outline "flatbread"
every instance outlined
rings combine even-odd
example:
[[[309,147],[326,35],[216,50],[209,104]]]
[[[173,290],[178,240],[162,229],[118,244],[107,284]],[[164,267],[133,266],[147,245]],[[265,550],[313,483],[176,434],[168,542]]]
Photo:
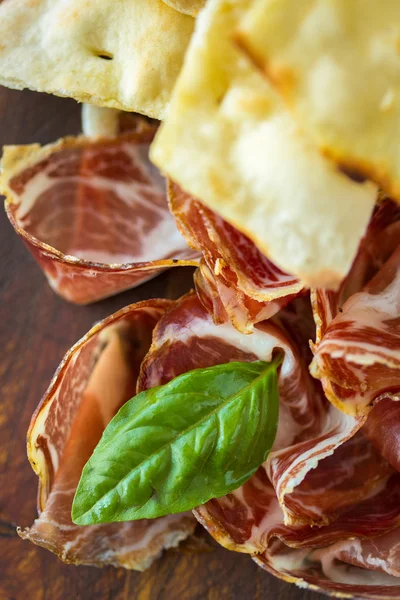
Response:
[[[302,127],[318,146],[351,174],[372,178],[388,193],[400,201],[400,3],[393,0],[280,0],[256,0],[239,27],[239,37],[242,45],[246,47],[257,63],[267,74],[295,115]]]
[[[169,7],[161,0],[121,0],[117,2],[78,0],[7,0],[0,3],[0,84],[13,88],[21,89],[25,88],[74,98],[79,101],[142,113],[158,119],[164,118],[171,91],[181,67],[184,54],[193,29],[194,19]]]
[[[167,5],[182,13],[195,17],[205,5],[205,0],[163,0]]]
[[[166,121],[162,124],[151,149],[151,158],[156,165],[188,192],[203,202],[252,239],[264,254],[285,271],[300,278],[306,285],[336,287],[349,269],[373,209],[377,190],[374,184],[354,181],[338,170],[335,164],[321,155],[314,145],[301,134],[294,120],[284,107],[272,87],[234,43],[232,37],[239,21],[250,4],[250,0],[210,0],[197,19],[196,29],[187,53],[184,66],[174,91]]]

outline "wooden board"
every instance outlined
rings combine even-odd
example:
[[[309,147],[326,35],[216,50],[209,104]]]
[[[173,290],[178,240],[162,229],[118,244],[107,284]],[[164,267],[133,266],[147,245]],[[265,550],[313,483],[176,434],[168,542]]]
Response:
[[[173,269],[137,289],[88,307],[75,307],[58,298],[49,287],[39,269],[11,228],[4,213],[0,211],[0,346],[1,350],[0,373],[0,600],[104,600],[108,599],[167,600],[226,600],[230,599],[321,600],[323,596],[300,589],[275,579],[256,566],[248,556],[226,551],[213,543],[207,534],[200,534],[203,541],[194,553],[190,543],[180,550],[168,551],[146,572],[141,574],[120,569],[107,568],[102,570],[65,565],[50,553],[18,538],[15,531],[15,525],[26,526],[31,525],[36,513],[36,478],[26,458],[25,435],[31,416],[65,351],[98,320],[129,303],[152,297],[177,297],[189,289],[192,281],[192,269]],[[80,109],[75,102],[35,93],[11,91],[0,87],[0,144],[48,143],[63,135],[79,133],[80,128]]]

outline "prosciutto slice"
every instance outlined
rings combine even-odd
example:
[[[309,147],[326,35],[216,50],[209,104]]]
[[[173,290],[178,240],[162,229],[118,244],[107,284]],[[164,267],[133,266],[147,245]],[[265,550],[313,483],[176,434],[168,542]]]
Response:
[[[352,597],[374,599],[398,598],[400,593],[398,550],[400,542],[399,520],[400,478],[399,473],[392,474],[382,489],[341,516],[329,526],[320,528],[300,527],[283,527],[276,523],[268,532],[268,547],[263,553],[254,558],[257,563],[274,575],[303,587],[307,587],[340,597]]]
[[[292,296],[284,297],[269,301],[261,302],[252,298],[238,289],[235,285],[229,285],[213,273],[202,258],[200,264],[200,268],[195,271],[194,280],[197,293],[202,303],[212,316],[214,323],[219,324],[226,322],[230,322],[240,331],[244,333],[252,333],[254,324],[268,319],[279,311],[282,306],[289,302]]]
[[[364,556],[380,538],[390,540],[389,552],[396,552],[397,528],[400,517],[400,476],[389,462],[362,433],[366,417],[354,417],[343,413],[325,400],[318,382],[311,381],[302,367],[308,356],[307,342],[310,328],[305,298],[298,298],[271,320],[255,326],[253,334],[245,336],[228,323],[216,326],[195,295],[191,294],[180,300],[164,315],[155,328],[152,347],[142,364],[138,391],[165,383],[182,372],[231,360],[269,360],[275,348],[283,348],[285,355],[279,379],[280,409],[278,431],[273,450],[265,463],[245,485],[225,497],[212,500],[194,510],[195,516],[220,543],[229,549],[256,555],[259,564],[280,577],[307,586],[353,594],[358,589],[356,579],[349,577],[342,581],[336,571],[322,566],[322,557],[331,555],[336,543],[349,548],[349,555],[343,554],[343,562],[351,566],[350,548],[358,543],[365,549]],[[391,573],[383,567],[383,588],[376,591],[381,581],[368,573],[366,584],[378,598],[384,598],[388,585],[394,585],[400,591],[394,568]],[[289,336],[288,329],[295,328],[295,336]],[[370,568],[366,562],[361,573]],[[364,597],[369,597],[364,587]]]
[[[396,470],[400,472],[400,402],[393,402],[393,396],[388,397],[384,397],[377,402],[369,414],[367,421],[363,427],[362,432],[390,463]]]
[[[320,591],[339,598],[364,598],[368,600],[384,600],[397,599],[400,593],[399,576],[399,557],[400,529],[396,528],[389,532],[374,539],[354,539],[334,542],[328,546],[315,549],[294,549],[277,539],[273,540],[267,553],[255,558],[256,563],[274,575],[291,583],[295,583],[300,587]]]
[[[176,184],[170,181],[168,186],[170,207],[178,227],[190,246],[201,253],[203,257],[195,278],[196,288],[201,300],[217,324],[230,320],[236,328],[245,333],[250,333],[253,329],[254,324],[267,319],[275,314],[303,289],[303,285],[296,278],[283,272],[264,256],[248,238],[204,205],[185,192]]]
[[[193,519],[187,513],[150,521],[79,527],[70,522],[71,503],[81,470],[107,423],[120,405],[133,395],[135,383],[137,392],[162,384],[191,369],[235,361],[269,360],[278,348],[284,353],[279,379],[280,408],[277,436],[269,458],[244,485],[227,496],[212,500],[193,511],[196,518],[226,548],[250,554],[258,564],[277,576],[304,587],[367,598],[392,598],[400,594],[398,563],[400,508],[400,475],[388,451],[382,452],[364,431],[374,419],[373,410],[386,406],[383,399],[368,415],[356,417],[341,412],[325,399],[319,381],[311,378],[306,367],[309,358],[310,308],[306,297],[298,297],[271,319],[255,325],[251,335],[240,333],[231,323],[215,324],[195,293],[191,293],[174,302],[155,300],[128,307],[98,325],[67,354],[34,418],[30,429],[28,449],[31,461],[40,478],[39,503],[40,515],[31,528],[19,534],[48,548],[70,562],[101,565],[108,563],[143,570],[164,547],[175,544],[194,529]]]
[[[129,126],[130,132],[111,138],[93,139],[81,137],[63,139],[53,145],[41,148],[37,145],[5,148],[2,164],[1,191],[7,196],[6,210],[11,223],[39,264],[53,289],[67,300],[80,304],[89,303],[138,285],[156,275],[160,270],[177,265],[197,265],[196,253],[188,247],[178,231],[168,209],[164,180],[148,160],[148,150],[156,127],[136,118],[134,131],[131,118]]]
[[[329,399],[341,409],[352,414],[364,414],[370,410],[374,402],[385,397],[399,398],[400,382],[400,208],[387,199],[376,211],[352,269],[338,293],[316,290],[313,302],[317,326],[317,343],[314,349],[315,355],[311,368],[313,375],[321,379]]]
[[[40,515],[29,529],[19,530],[19,535],[55,553],[65,562],[98,566],[109,564],[139,570],[146,569],[164,548],[175,546],[193,532],[196,521],[190,513],[167,516],[159,519],[81,527],[72,523],[70,514],[73,498],[82,470],[108,423],[123,403],[133,396],[141,362],[150,345],[153,327],[171,303],[166,300],[150,300],[124,308],[95,326],[66,354],[38,408],[33,416],[28,435],[28,455],[33,468],[39,477],[38,510]]]
[[[278,431],[273,450],[262,469],[273,485],[287,523],[323,524],[334,518],[336,514],[359,500],[376,487],[379,481],[387,478],[387,468],[383,468],[380,455],[374,460],[376,452],[366,439],[362,439],[367,448],[355,450],[351,444],[342,446],[346,440],[350,440],[363,424],[363,420],[345,415],[325,401],[318,382],[313,383],[307,372],[299,351],[282,326],[271,322],[257,324],[252,335],[245,335],[239,332],[230,324],[216,326],[196,297],[192,294],[183,298],[168,312],[155,329],[152,347],[142,366],[138,386],[139,391],[163,384],[180,374],[194,368],[209,366],[235,360],[270,360],[275,349],[280,348],[285,354],[279,381],[280,397],[280,413]],[[350,467],[332,481],[334,461],[326,462],[321,476],[316,468],[319,462],[331,456],[338,448]],[[330,502],[323,502],[326,489],[320,480],[323,476],[333,490]],[[344,479],[352,481],[352,494],[347,488],[345,496],[341,490]],[[368,465],[373,474],[369,480],[361,468]],[[313,496],[308,493],[315,479],[319,484]],[[239,496],[246,493],[246,488],[249,483],[238,492]],[[357,468],[358,478],[354,477]],[[335,483],[338,487],[335,493]]]

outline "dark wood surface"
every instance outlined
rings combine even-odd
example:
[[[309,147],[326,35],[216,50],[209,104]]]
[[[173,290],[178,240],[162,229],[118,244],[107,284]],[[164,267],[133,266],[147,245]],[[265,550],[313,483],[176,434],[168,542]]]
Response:
[[[323,596],[302,590],[273,578],[255,565],[248,556],[226,551],[212,542],[207,534],[199,534],[202,543],[184,545],[183,549],[167,551],[146,573],[129,572],[122,569],[77,567],[65,565],[50,553],[18,538],[14,527],[31,525],[36,513],[36,478],[26,458],[25,437],[31,415],[65,351],[97,321],[129,303],[152,297],[177,297],[191,287],[192,269],[175,269],[163,274],[139,288],[88,307],[75,307],[58,298],[47,284],[41,272],[11,228],[4,213],[0,210],[0,353],[0,600],[98,600],[114,599],[161,600],[226,600],[230,599],[321,600]],[[80,109],[74,101],[28,92],[18,92],[0,88],[0,144],[49,143],[64,135],[78,133],[80,128]]]

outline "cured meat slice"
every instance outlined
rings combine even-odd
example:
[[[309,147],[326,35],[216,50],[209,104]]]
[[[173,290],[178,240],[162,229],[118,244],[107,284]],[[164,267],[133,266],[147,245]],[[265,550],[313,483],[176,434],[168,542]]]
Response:
[[[281,451],[270,463],[270,479],[275,485],[278,496],[284,493],[285,523],[306,523],[319,525],[331,523],[344,511],[370,496],[382,487],[393,470],[388,462],[358,430],[360,424],[348,422],[347,416],[341,421],[344,415],[336,410],[330,426],[326,426],[320,436]],[[316,458],[318,462],[315,468],[309,468]],[[302,470],[306,470],[306,476],[301,480]],[[292,516],[291,521],[286,515]]]
[[[317,343],[314,349],[315,355],[311,369],[313,375],[320,378],[329,399],[341,409],[352,414],[368,413],[374,401],[385,396],[391,396],[397,400],[400,389],[400,234],[400,210],[391,201],[385,201],[375,214],[352,270],[338,294],[318,290],[312,295],[317,327]]]
[[[400,242],[400,206],[386,197],[382,197],[376,206],[365,235],[361,241],[355,260],[349,273],[337,291],[318,289],[312,291],[312,299],[314,318],[317,328],[316,342],[320,341],[328,326],[344,303],[352,294],[360,291],[373,277],[390,257]]]
[[[398,598],[400,593],[398,559],[400,532],[398,527],[400,479],[396,472],[388,481],[383,491],[358,505],[355,509],[345,514],[330,526],[317,529],[305,528],[289,529],[276,528],[271,535],[268,549],[261,555],[255,558],[256,562],[274,575],[304,587],[323,591],[338,597],[352,597],[373,599]]]
[[[315,527],[304,525],[284,525],[282,511],[272,485],[266,476],[264,469],[260,469],[241,489],[222,498],[212,500],[195,511],[197,517],[212,535],[224,546],[232,550],[252,554],[269,553],[271,544],[275,543],[273,538],[278,538],[289,548],[314,548],[326,546],[334,542],[356,536],[360,538],[372,538],[379,536],[396,528],[399,520],[400,478],[397,473],[387,477],[382,485],[376,487],[375,492],[352,508],[342,513],[337,519],[327,526]]]
[[[253,299],[241,291],[233,285],[223,281],[222,277],[214,274],[203,259],[200,259],[200,268],[195,271],[194,280],[197,293],[202,303],[212,317],[215,324],[219,324],[230,321],[239,331],[246,333],[251,333],[255,324],[264,320],[268,319],[279,311],[282,305],[289,301],[291,297],[283,297],[278,299],[265,302],[261,302]]]
[[[23,147],[6,147],[2,163],[1,189],[7,197],[6,208],[10,221],[45,273],[52,288],[67,300],[81,304],[92,302],[135,286],[154,276],[162,269],[176,265],[197,265],[196,253],[189,249],[177,230],[167,205],[163,180],[148,159],[148,148],[156,128],[137,120],[136,131],[111,139],[67,138],[44,148],[35,145]]]
[[[365,424],[362,429],[362,432],[390,463],[396,470],[400,472],[400,401],[393,402],[393,399],[400,400],[400,394],[396,397],[384,397],[378,401],[371,411]]]
[[[219,325],[229,321],[229,317],[226,309],[221,299],[221,293],[220,288],[222,287],[222,292],[226,291],[226,295],[230,294],[231,290],[227,286],[218,286],[214,275],[201,258],[201,269],[197,269],[194,274],[194,281],[197,294],[201,302],[212,317],[215,324]],[[243,314],[241,309],[237,305],[235,301],[236,307],[233,313],[235,321],[231,321],[237,329],[241,330],[241,322],[237,323],[236,320],[244,318],[244,325],[245,329],[247,325],[247,313]],[[237,296],[230,296],[234,302]]]
[[[400,574],[398,567],[399,558],[400,530],[397,528],[388,533],[373,539],[358,539],[339,541],[321,549],[294,549],[275,539],[268,553],[256,558],[256,562],[275,576],[296,584],[300,587],[320,591],[339,598],[365,598],[369,600],[383,600],[398,599],[400,592],[399,578]]]
[[[197,367],[208,366],[232,360],[268,360],[274,348],[283,348],[285,355],[280,375],[280,415],[277,437],[271,454],[255,475],[240,488],[224,497],[212,500],[194,510],[195,516],[220,543],[230,549],[259,556],[257,562],[278,576],[291,581],[302,581],[307,585],[353,593],[354,581],[350,578],[343,583],[338,581],[333,570],[323,571],[320,556],[331,551],[335,544],[360,544],[367,549],[380,539],[394,541],[400,517],[400,476],[364,435],[361,428],[367,417],[356,418],[341,412],[324,400],[318,381],[313,384],[301,370],[301,364],[308,354],[305,343],[309,336],[310,327],[305,298],[299,297],[268,322],[256,325],[251,335],[244,335],[226,323],[216,326],[195,295],[191,294],[176,302],[155,327],[151,349],[142,364],[138,385],[138,391],[164,383],[181,373]],[[380,580],[368,575],[367,585],[375,592]],[[295,342],[286,337],[289,327],[296,329]],[[396,585],[397,581],[391,576],[389,584]],[[303,329],[295,324],[300,321],[304,324]],[[389,549],[396,550],[394,542]]]
[[[276,313],[304,288],[302,283],[294,277],[285,273],[264,256],[250,239],[211,210],[183,190],[175,183],[170,181],[168,186],[170,207],[180,230],[191,247],[202,253],[203,257],[200,266],[200,271],[196,277],[196,287],[205,306],[210,311],[216,323],[224,322],[228,318],[240,331],[251,332],[254,324],[270,317]],[[221,303],[226,313],[221,313]]]
[[[123,403],[134,395],[141,360],[150,346],[153,327],[170,304],[168,300],[151,300],[124,308],[95,326],[66,354],[32,419],[28,434],[28,455],[33,468],[39,477],[38,509],[39,517],[29,529],[19,530],[20,536],[48,549],[67,562],[100,566],[107,564],[140,570],[146,569],[165,547],[175,546],[194,530],[195,521],[190,513],[167,516],[159,519],[81,527],[71,522],[71,506],[82,469],[100,438],[105,427]]]
[[[400,244],[398,249],[378,273],[362,291],[350,297],[343,306],[342,311],[334,320],[321,341],[313,365],[313,373],[317,376],[321,373],[335,383],[354,392],[358,404],[348,400],[343,408],[354,413],[368,411],[372,401],[385,392],[400,390]]]
[[[358,431],[364,420],[345,415],[325,401],[318,382],[313,383],[308,374],[299,351],[282,327],[270,321],[257,325],[251,335],[245,335],[237,331],[229,324],[215,325],[194,294],[180,300],[161,320],[155,330],[151,350],[142,365],[138,391],[163,384],[180,374],[195,368],[209,366],[235,360],[270,360],[274,349],[282,349],[285,354],[280,376],[280,411],[278,431],[273,449],[262,469],[261,481],[267,476],[273,484],[287,523],[299,523],[323,524],[375,488],[379,480],[387,478],[387,470],[383,469],[379,454],[370,479],[359,468],[360,478],[353,481],[352,493],[346,488],[345,498],[340,486],[344,487],[343,479],[354,479],[355,467],[373,462],[374,448],[362,437],[369,450],[356,452],[351,445],[345,447],[343,455],[349,466],[346,473],[339,473],[338,488],[335,499],[321,504],[326,490],[320,485],[309,501],[304,498],[304,489],[310,489],[307,474],[317,466],[318,462],[330,456]],[[319,484],[323,475],[333,490],[336,481],[331,482],[332,470],[324,466],[322,474],[315,477]],[[232,495],[242,496],[255,484],[252,480]],[[279,320],[289,322],[289,317],[283,317]],[[310,473],[311,484],[314,480],[314,475]],[[300,485],[298,495],[293,492]],[[312,509],[315,504],[319,504],[319,509]],[[263,489],[260,482],[256,489]]]
[[[188,242],[203,252],[206,261],[213,265],[216,271],[222,274],[227,281],[238,284],[239,288],[250,292],[252,297],[261,301],[271,300],[299,292],[303,287],[297,278],[283,272],[266,258],[250,240],[218,215],[185,192],[176,184],[169,182],[169,197],[171,210]]]
[[[333,570],[323,571],[320,567],[321,556],[328,555],[337,544],[344,548],[359,544],[368,549],[373,549],[383,538],[387,539],[386,556],[395,560],[398,544],[398,526],[400,515],[400,476],[375,454],[377,469],[368,470],[368,460],[364,460],[364,475],[373,480],[373,473],[379,474],[379,466],[384,469],[385,475],[371,493],[362,498],[363,486],[358,489],[360,495],[356,504],[341,514],[330,524],[320,527],[305,525],[284,525],[284,516],[273,487],[262,468],[240,489],[222,498],[212,500],[195,511],[197,518],[220,543],[229,549],[253,554],[257,563],[275,575],[300,586],[324,591],[337,590],[344,594],[373,598],[387,597],[384,592],[387,588],[377,591],[376,586],[381,579],[365,570],[360,573],[358,583],[363,580],[365,588],[355,587],[355,578],[338,579]],[[314,488],[313,501],[323,499],[336,501],[332,492],[341,493],[342,499],[358,490],[351,477],[354,472],[362,484],[362,475],[355,472],[361,464],[356,460],[349,471],[348,452],[336,453],[336,460],[330,464],[337,472],[327,469],[324,480],[324,495],[318,496],[318,489]],[[368,447],[362,435],[358,434],[348,442],[356,446],[359,442],[365,451]],[[397,595],[400,591],[399,580],[384,577],[383,585],[397,586]],[[325,460],[317,467],[322,474]],[[372,552],[371,557],[384,558]],[[316,484],[317,478],[314,474],[312,483]],[[366,569],[372,568],[366,563]]]

